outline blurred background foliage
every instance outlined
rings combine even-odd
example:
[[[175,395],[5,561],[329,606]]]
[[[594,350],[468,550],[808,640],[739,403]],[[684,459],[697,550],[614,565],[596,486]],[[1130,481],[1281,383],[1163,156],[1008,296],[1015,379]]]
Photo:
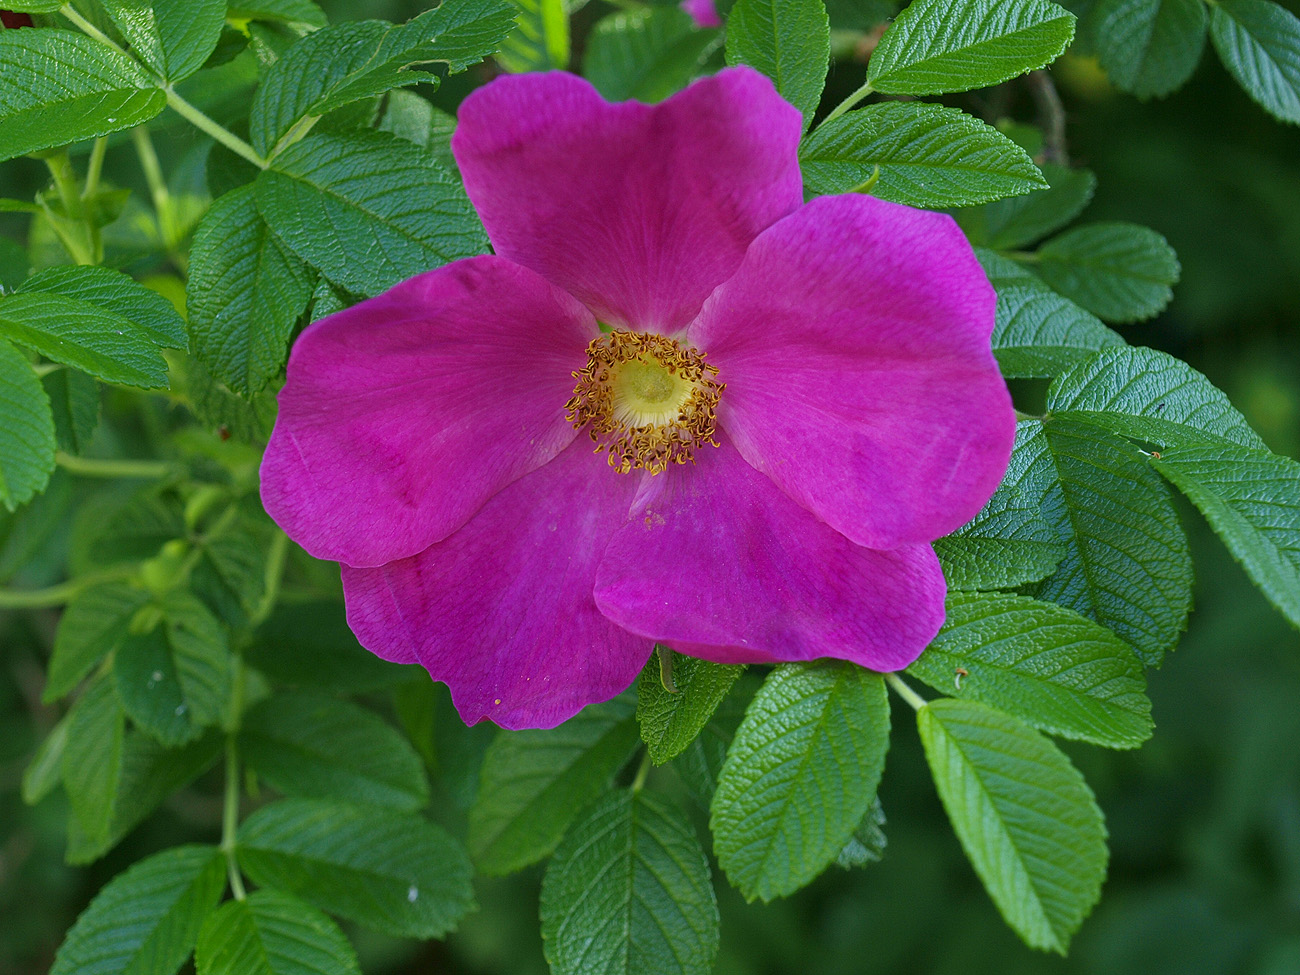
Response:
[[[723,937],[717,975],[924,973],[928,975],[1297,975],[1300,971],[1300,636],[1270,607],[1188,505],[1182,505],[1197,565],[1196,608],[1182,646],[1150,680],[1157,736],[1135,753],[1065,745],[1093,788],[1108,819],[1113,858],[1102,902],[1064,960],[1031,952],[1002,923],[962,854],[933,791],[911,722],[899,721],[881,792],[889,844],[882,862],[851,871],[833,870],[793,899],[747,906],[726,884],[720,886]],[[1050,71],[1066,105],[1070,159],[1094,170],[1100,182],[1086,218],[1132,220],[1158,229],[1176,249],[1184,270],[1171,307],[1157,319],[1122,330],[1130,343],[1160,348],[1188,361],[1226,391],[1274,451],[1300,456],[1300,132],[1269,119],[1208,55],[1189,84],[1167,99],[1145,103],[1114,91],[1088,50],[1087,32]],[[175,843],[217,840],[221,788],[216,771],[175,797],[104,859],[86,870],[63,865],[65,808],[60,793],[31,808],[20,799],[21,773],[58,714],[39,702],[57,613],[0,613],[0,974],[45,973],[64,932],[102,883],[139,858]],[[538,867],[512,878],[478,882],[479,908],[446,943],[414,944],[350,928],[366,973],[545,974],[537,921]],[[56,580],[68,553],[71,517],[93,487],[58,474],[37,504],[56,527],[53,537],[0,513],[0,580],[40,586]],[[832,17],[840,50],[853,53],[833,66],[823,104],[833,105],[859,85],[873,25],[892,8],[879,0],[832,0]],[[1036,122],[1035,103],[1022,79],[952,100],[985,118]],[[151,417],[130,394],[109,390],[101,436],[145,439],[148,425],[167,423],[165,403]],[[426,6],[413,0],[326,1],[332,22],[366,16],[403,21]],[[0,170],[0,196],[29,198],[47,179],[43,165],[18,159]],[[148,198],[130,146],[109,153],[106,177]],[[156,135],[159,151],[179,173],[193,133],[176,128]],[[483,76],[483,67],[444,84],[434,102],[449,110]],[[575,62],[580,60],[584,31],[611,8],[596,0],[575,15]],[[450,793],[434,804],[455,821],[464,798]],[[0,238],[21,226],[4,218]],[[0,239],[0,282],[5,276],[4,239]],[[1088,0],[1066,3],[1085,14]]]

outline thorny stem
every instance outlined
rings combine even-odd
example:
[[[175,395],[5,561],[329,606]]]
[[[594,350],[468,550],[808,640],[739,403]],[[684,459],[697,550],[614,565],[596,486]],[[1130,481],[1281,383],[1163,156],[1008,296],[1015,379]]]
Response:
[[[1031,71],[1027,77],[1030,90],[1042,118],[1044,133],[1043,161],[1067,166],[1069,161],[1066,139],[1066,112],[1052,79],[1044,69]]]
[[[173,465],[161,461],[100,459],[79,457],[60,451],[55,454],[56,463],[71,474],[85,477],[158,479],[166,477],[173,472]]]
[[[918,694],[895,673],[885,673],[884,677],[889,686],[914,709],[918,711],[927,706],[928,702]]]
[[[835,107],[825,118],[821,124],[825,125],[851,109],[874,91],[872,84],[867,81]]]

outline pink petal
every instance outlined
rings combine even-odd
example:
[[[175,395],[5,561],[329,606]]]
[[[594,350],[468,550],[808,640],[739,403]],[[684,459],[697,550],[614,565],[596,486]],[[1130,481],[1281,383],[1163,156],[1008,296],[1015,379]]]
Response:
[[[694,464],[646,478],[628,524],[614,536],[597,573],[595,595],[600,611],[626,629],[664,643],[686,654],[720,662],[778,662],[836,656],[881,671],[901,669],[917,657],[942,625],[945,583],[934,552],[924,544],[877,552],[854,544],[791,500],[722,438],[720,448],[705,447]]]
[[[743,456],[801,504],[857,543],[882,549],[939,538],[971,520],[997,487],[1007,466],[1016,427],[1011,401],[989,346],[996,297],[968,244],[950,217],[860,196],[819,197],[756,238],[738,272],[708,300],[688,339],[707,352],[726,387],[719,405],[719,420]]]
[[[680,7],[691,17],[698,28],[712,28],[721,26],[722,21],[716,10],[715,0],[681,0]]]
[[[502,490],[464,527],[419,555],[376,568],[342,568],[349,623],[363,645],[387,659],[419,660],[436,680],[447,682],[460,716],[469,724],[487,718],[507,728],[554,727],[589,704],[615,696],[634,680],[651,652],[652,641],[623,631],[599,613],[591,594],[597,566],[608,540],[625,521],[639,478],[614,473],[584,436],[543,467]]]
[[[585,363],[585,346],[598,331],[586,309],[532,272],[494,256],[460,261],[405,281],[385,293],[315,323],[304,332],[292,350],[278,417],[262,466],[262,497],[267,510],[286,532],[316,558],[375,566],[420,552],[461,526],[499,489],[551,459],[575,438],[563,414],[574,383],[571,373]]]
[[[699,81],[660,104],[607,103],[587,81],[564,73],[504,76],[472,93],[462,104],[452,146],[467,188],[497,253],[531,268],[582,300],[607,324],[668,333],[682,328],[693,318],[710,292],[733,273],[755,235],[802,203],[797,151],[802,122],[800,113],[778,96],[768,78],[751,69],[737,66]]]

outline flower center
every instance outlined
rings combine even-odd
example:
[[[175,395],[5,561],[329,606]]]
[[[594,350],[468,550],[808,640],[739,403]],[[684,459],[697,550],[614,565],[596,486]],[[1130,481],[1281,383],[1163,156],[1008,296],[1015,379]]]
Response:
[[[683,464],[693,460],[695,448],[706,443],[717,446],[714,438],[716,405],[725,385],[714,382],[718,369],[704,362],[704,354],[658,334],[616,331],[598,336],[589,344],[587,365],[573,374],[577,381],[572,398],[566,403],[566,418],[579,429],[586,425],[598,451],[608,451],[608,464],[622,474],[641,468],[653,474],[663,472],[670,463]]]

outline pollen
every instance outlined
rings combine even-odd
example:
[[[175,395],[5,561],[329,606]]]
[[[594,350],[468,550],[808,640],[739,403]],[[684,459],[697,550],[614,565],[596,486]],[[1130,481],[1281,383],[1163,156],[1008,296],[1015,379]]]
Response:
[[[717,403],[725,385],[716,382],[717,368],[704,361],[704,354],[671,338],[649,333],[616,331],[600,335],[588,345],[586,367],[572,374],[577,381],[572,398],[566,403],[566,418],[577,428],[587,427],[598,452],[606,451],[610,466],[622,474],[639,468],[656,475],[674,464],[693,462],[695,449],[705,444],[719,446],[714,439]]]

